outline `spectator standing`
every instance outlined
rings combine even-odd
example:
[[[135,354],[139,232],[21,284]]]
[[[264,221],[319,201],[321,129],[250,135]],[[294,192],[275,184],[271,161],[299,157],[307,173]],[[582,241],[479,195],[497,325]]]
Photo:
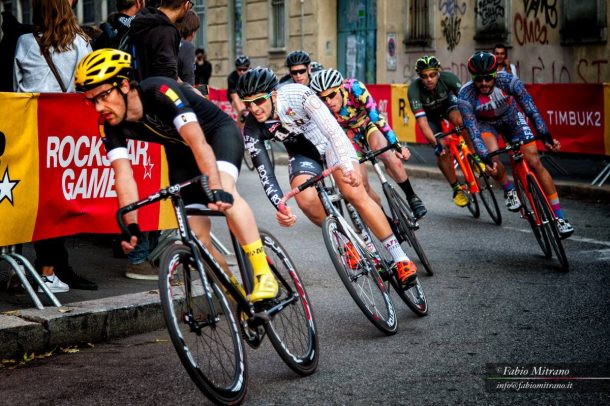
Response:
[[[228,75],[227,82],[227,97],[233,107],[238,115],[238,124],[241,129],[248,113],[248,111],[245,105],[242,101],[237,92],[237,85],[239,78],[245,74],[250,68],[250,61],[249,57],[245,55],[241,55],[236,58],[235,63],[235,70]]]
[[[136,60],[131,62],[134,68],[134,78],[139,81],[152,76],[160,76],[178,79],[178,55],[180,44],[180,35],[175,25],[176,22],[181,20],[193,6],[193,2],[189,0],[162,0],[158,9],[149,7],[145,8],[133,19],[130,29],[130,36],[136,52]]]
[[[511,64],[508,58],[508,51],[505,45],[501,44],[496,44],[494,47],[493,53],[496,57],[498,65],[497,71],[505,71],[511,74],[516,77],[518,77],[516,68],[514,64]]]
[[[207,54],[203,48],[198,48],[195,53],[196,54],[195,65],[195,85],[208,85],[212,72],[212,67],[211,63],[207,59]]]
[[[92,44],[92,49],[111,48],[118,49],[120,43],[125,34],[127,33],[136,14],[140,12],[145,6],[146,0],[117,0],[116,3],[117,12],[108,15],[107,22],[101,23],[100,28],[103,32]]]
[[[196,33],[200,26],[200,20],[196,13],[192,10],[189,10],[181,21],[177,22],[176,25],[181,36],[180,46],[178,56],[178,77],[184,82],[193,85],[195,84],[195,48],[192,42]]]
[[[0,91],[5,92],[9,92],[13,91],[13,62],[15,54],[17,40],[23,34],[32,32],[32,26],[27,24],[21,24],[9,10],[2,11],[2,28],[3,34],[0,43],[0,67]]]
[[[87,36],[79,26],[75,16],[67,0],[32,0],[33,32],[18,37],[14,62],[14,92],[73,92],[75,71],[79,60],[92,51]],[[70,288],[96,290],[98,285],[78,275],[70,266],[64,238],[54,238],[35,242],[36,259],[35,266],[41,272],[43,281],[53,293],[67,292]]]

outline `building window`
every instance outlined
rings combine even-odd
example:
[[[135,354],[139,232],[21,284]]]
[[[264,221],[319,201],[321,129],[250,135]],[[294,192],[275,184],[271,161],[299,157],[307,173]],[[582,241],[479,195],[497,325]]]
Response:
[[[270,23],[271,31],[271,48],[284,48],[286,44],[285,31],[285,0],[271,0],[271,19]]]
[[[605,0],[585,0],[573,1],[561,0],[561,20],[562,24],[560,30],[562,44],[598,43],[607,41],[607,20],[606,9],[607,5]]]
[[[29,0],[22,0],[21,4],[21,8],[22,16],[21,22],[25,24],[31,24],[32,22],[32,18],[31,1]]]
[[[86,24],[95,24],[95,0],[83,0],[83,23]]]
[[[206,11],[205,0],[196,0],[195,5],[194,11],[198,16],[200,20],[200,27],[196,34],[194,42],[197,47],[205,48],[207,45],[206,40],[207,42],[206,34],[207,30],[206,29]]]
[[[404,41],[405,45],[409,45],[430,46],[432,43],[432,30],[431,5],[429,0],[414,0],[407,2],[408,6],[407,5],[406,37]]]
[[[479,42],[486,43],[509,42],[509,19],[512,15],[511,8],[511,2],[507,0],[497,0],[493,2],[478,1],[475,5],[474,11],[475,13],[475,34],[474,39]]]

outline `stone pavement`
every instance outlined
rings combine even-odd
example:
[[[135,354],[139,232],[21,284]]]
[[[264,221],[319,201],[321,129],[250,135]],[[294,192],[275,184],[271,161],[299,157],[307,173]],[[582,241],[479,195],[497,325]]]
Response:
[[[72,290],[67,293],[57,295],[63,306],[59,308],[53,306],[43,295],[39,295],[45,306],[43,310],[37,310],[27,294],[6,291],[6,263],[0,264],[0,359],[18,358],[27,353],[40,353],[58,346],[97,342],[163,328],[164,324],[156,282],[131,280],[124,277],[125,259],[113,257],[109,236],[86,235],[67,238],[72,266],[81,274],[99,284],[99,291]],[[557,168],[549,168],[555,179],[560,196],[591,201],[610,203],[610,182],[600,188],[589,184],[606,163],[602,160],[588,160],[572,158],[563,158],[556,161],[568,174],[561,174]],[[424,146],[414,146],[414,156],[406,166],[411,177],[443,179],[436,165],[431,149]],[[278,150],[275,161],[281,165],[287,162],[286,154]],[[24,255],[31,260],[35,257],[30,243],[24,247]]]

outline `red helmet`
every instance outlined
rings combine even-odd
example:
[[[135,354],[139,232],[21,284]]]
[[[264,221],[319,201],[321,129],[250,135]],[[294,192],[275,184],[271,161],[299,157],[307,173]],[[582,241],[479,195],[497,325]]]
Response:
[[[483,51],[478,51],[473,54],[468,60],[468,69],[472,76],[476,76],[492,74],[496,72],[498,65],[495,55],[489,52]]]

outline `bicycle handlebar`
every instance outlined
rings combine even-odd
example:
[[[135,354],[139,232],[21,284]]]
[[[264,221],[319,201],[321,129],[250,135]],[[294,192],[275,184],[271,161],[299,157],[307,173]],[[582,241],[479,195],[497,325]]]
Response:
[[[287,214],[286,209],[286,202],[304,190],[315,185],[315,184],[331,174],[331,173],[340,168],[341,164],[338,164],[326,169],[320,174],[312,177],[300,185],[294,188],[285,194],[278,205],[278,209],[282,214]]]
[[[461,135],[459,134],[463,131],[464,127],[456,126],[458,127],[455,127],[451,130],[447,132],[443,133],[436,133],[434,136],[438,142],[441,139],[450,135]]]
[[[388,145],[378,150],[373,151],[369,150],[364,153],[362,157],[362,158],[359,159],[359,163],[361,164],[367,161],[371,161],[373,159],[389,150],[393,149],[397,149],[395,144],[388,144]]]
[[[523,140],[521,140],[515,143],[510,143],[506,142],[506,147],[489,153],[487,156],[489,158],[505,153],[512,151],[519,151],[522,146],[538,140],[545,142],[539,137],[534,137],[533,139]]]
[[[208,177],[205,175],[201,175],[187,181],[169,186],[158,191],[141,200],[129,204],[118,209],[116,213],[116,219],[120,229],[125,235],[132,236],[123,220],[123,216],[128,213],[136,210],[142,207],[171,197],[180,195],[180,191],[184,188],[194,184],[199,183],[207,196],[211,196],[211,191],[208,184]]]

